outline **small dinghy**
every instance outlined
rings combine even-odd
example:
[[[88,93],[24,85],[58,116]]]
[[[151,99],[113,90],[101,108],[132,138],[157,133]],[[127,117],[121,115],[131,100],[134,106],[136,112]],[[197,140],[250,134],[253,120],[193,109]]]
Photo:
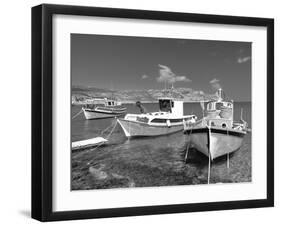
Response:
[[[108,143],[108,140],[103,138],[104,137],[96,137],[94,138],[80,141],[72,142],[72,150],[77,150],[83,148],[99,146],[106,143],[107,141]]]
[[[165,135],[181,131],[183,131],[183,126],[184,122],[191,123],[195,123],[197,118],[195,115],[183,115],[183,100],[176,100],[172,98],[163,98],[159,100],[159,105],[160,111],[147,113],[143,112],[142,106],[138,106],[141,108],[141,114],[127,114],[124,119],[120,118],[117,120],[124,132],[126,137],[145,137]]]
[[[248,131],[247,124],[242,118],[242,113],[240,122],[233,122],[233,101],[226,101],[222,98],[223,92],[220,88],[217,93],[219,99],[211,101],[207,103],[207,107],[205,112],[203,118],[194,124],[189,124],[188,122],[184,124],[184,133],[189,136],[188,148],[190,145],[199,151],[210,158],[212,160],[218,157],[228,154],[237,150],[241,147],[243,139],[247,132]],[[204,112],[205,108],[206,107],[202,107]]]
[[[126,112],[126,108],[124,107],[122,107],[122,103],[118,101],[110,99],[105,98],[101,100],[99,100],[99,102],[100,103],[87,105],[82,108],[83,111],[86,119],[89,120],[94,119],[111,118],[121,116],[125,114]]]

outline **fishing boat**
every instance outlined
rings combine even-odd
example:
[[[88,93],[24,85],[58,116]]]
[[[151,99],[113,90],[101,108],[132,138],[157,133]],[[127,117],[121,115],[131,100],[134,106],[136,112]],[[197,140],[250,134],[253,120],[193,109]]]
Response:
[[[240,122],[234,122],[233,114],[234,106],[233,101],[228,101],[223,99],[223,92],[221,88],[217,92],[218,99],[207,102],[206,110],[204,113],[205,107],[204,108],[205,103],[201,104],[204,114],[202,119],[193,124],[188,123],[188,122],[184,124],[184,133],[189,136],[188,148],[190,145],[202,153],[207,156],[212,160],[216,158],[233,152],[239,149],[242,145],[243,139],[246,134],[248,130],[247,126],[247,122],[242,119],[242,112]]]
[[[183,123],[186,122],[191,123],[195,123],[197,117],[194,115],[183,115],[183,100],[176,100],[172,98],[163,98],[159,100],[159,112],[150,112],[148,113],[141,110],[142,113],[138,114],[127,114],[123,119],[121,118],[117,119],[117,121],[120,125],[124,132],[126,137],[147,137],[165,135],[173,133],[180,131],[183,131]]]
[[[89,120],[92,119],[96,119],[109,118],[121,116],[125,114],[126,112],[126,107],[123,107],[121,102],[111,99],[104,98],[102,99],[98,99],[94,100],[94,104],[88,104],[82,107],[83,113],[84,111],[85,118]]]

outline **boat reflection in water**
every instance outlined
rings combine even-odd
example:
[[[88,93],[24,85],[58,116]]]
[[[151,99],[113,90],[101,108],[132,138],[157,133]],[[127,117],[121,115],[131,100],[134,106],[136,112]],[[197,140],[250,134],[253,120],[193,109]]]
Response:
[[[193,124],[186,122],[184,125],[184,133],[190,137],[188,137],[187,152],[188,153],[189,147],[193,147],[205,155],[209,157],[210,161],[218,157],[228,154],[237,150],[241,147],[243,139],[248,130],[246,122],[242,118],[242,112],[240,122],[234,122],[233,112],[234,106],[233,101],[228,101],[223,99],[223,93],[222,89],[217,90],[218,100],[209,101],[205,110],[204,103],[201,103],[201,106],[205,111],[202,119]]]
[[[137,103],[141,110],[141,114],[127,114],[124,119],[120,118],[117,120],[124,132],[127,137],[145,137],[165,135],[173,133],[180,131],[183,131],[183,122],[191,123],[195,123],[197,117],[194,115],[183,115],[183,101],[172,98],[167,97],[159,99],[159,111],[147,113],[140,105],[140,103]]]

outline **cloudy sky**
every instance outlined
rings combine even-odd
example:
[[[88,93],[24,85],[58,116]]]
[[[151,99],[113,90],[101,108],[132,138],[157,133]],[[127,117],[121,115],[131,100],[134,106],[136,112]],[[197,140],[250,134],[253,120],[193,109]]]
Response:
[[[119,90],[132,90],[161,89],[168,87],[172,84],[176,87],[187,87],[209,93],[213,93],[215,89],[221,86],[225,91],[228,96],[235,100],[244,101],[250,100],[251,96],[251,43],[243,42],[225,42],[219,41],[154,38],[114,36],[71,34],[71,67],[72,85],[89,86],[100,88]]]

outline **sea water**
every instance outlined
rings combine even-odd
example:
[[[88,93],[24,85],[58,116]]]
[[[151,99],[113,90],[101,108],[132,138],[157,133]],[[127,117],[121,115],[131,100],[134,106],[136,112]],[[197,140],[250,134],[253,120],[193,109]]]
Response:
[[[187,164],[184,160],[186,148],[187,136],[180,132],[164,136],[145,138],[127,139],[119,125],[115,126],[116,120],[115,118],[92,120],[86,120],[83,113],[72,119],[71,125],[71,136],[72,142],[91,138],[101,136],[109,140],[108,145],[77,151],[72,153],[72,183],[71,187],[73,190],[88,189],[100,189],[126,187],[141,187],[178,185],[207,184],[208,158],[199,153],[194,150],[190,151]],[[237,151],[230,155],[230,168],[227,168],[225,155],[215,160],[212,164],[211,173],[211,183],[216,183],[251,182],[251,135],[250,133],[245,136],[242,147]],[[251,102],[240,102],[234,104],[234,120],[240,120],[241,109],[243,109],[243,119],[251,126]],[[202,116],[202,110],[199,103],[184,103],[184,114],[194,114],[200,119]],[[158,104],[153,103],[143,104],[147,111],[158,111]],[[139,113],[139,109],[133,104],[126,104],[127,113]],[[72,116],[76,115],[81,109],[81,106],[72,106]],[[104,179],[98,179],[98,172],[102,173]],[[114,129],[108,138],[108,136],[113,126]],[[100,133],[108,128],[110,128],[102,134]]]

